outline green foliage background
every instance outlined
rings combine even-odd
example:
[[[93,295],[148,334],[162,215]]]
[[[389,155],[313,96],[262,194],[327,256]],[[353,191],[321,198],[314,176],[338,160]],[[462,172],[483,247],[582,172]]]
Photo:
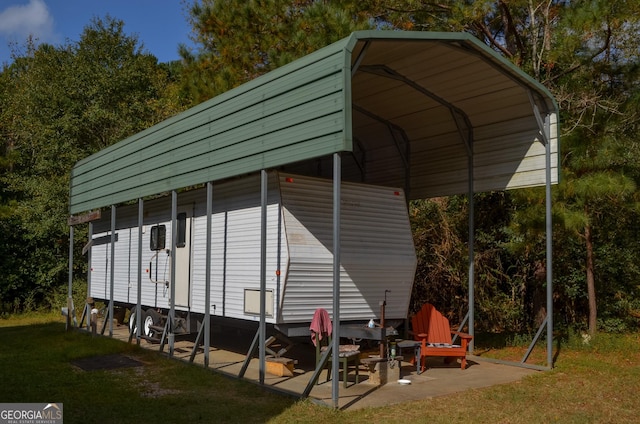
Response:
[[[561,183],[553,188],[555,322],[579,330],[636,331],[640,324],[639,210],[640,144],[638,128],[640,105],[640,6],[637,2],[593,0],[563,1],[514,0],[510,1],[330,0],[195,0],[189,2],[195,50],[181,46],[182,61],[162,64],[141,48],[140,41],[124,32],[124,23],[107,17],[89,22],[79,40],[57,47],[26,42],[25,54],[19,54],[0,72],[0,211],[2,278],[0,282],[0,312],[59,307],[67,286],[68,228],[66,224],[69,172],[78,160],[202,101],[252,79],[362,28],[470,32],[549,88],[557,99],[561,112]],[[412,311],[428,300],[447,313],[453,322],[460,322],[466,314],[468,298],[468,205],[473,200],[475,209],[476,326],[480,330],[532,333],[545,316],[545,286],[544,191],[537,188],[507,192],[477,194],[473,199],[458,196],[411,202],[410,211],[419,263],[411,306]],[[79,226],[74,247],[78,259],[86,237]],[[84,262],[74,261],[74,275],[85,275]]]
[[[0,132],[3,142],[0,180],[2,241],[0,248],[3,276],[0,286],[1,310],[12,311],[59,307],[57,292],[66,291],[68,277],[68,195],[70,170],[77,161],[91,154],[176,113],[183,108],[178,95],[179,88],[166,67],[158,64],[156,58],[142,51],[136,38],[125,34],[123,22],[107,18],[88,23],[78,42],[56,47],[44,44],[36,46],[28,42],[26,55],[17,58],[0,73]],[[79,227],[76,237],[75,252],[77,258],[81,258],[82,245],[86,243],[86,229]],[[79,260],[74,262],[74,275],[86,275],[86,264]]]

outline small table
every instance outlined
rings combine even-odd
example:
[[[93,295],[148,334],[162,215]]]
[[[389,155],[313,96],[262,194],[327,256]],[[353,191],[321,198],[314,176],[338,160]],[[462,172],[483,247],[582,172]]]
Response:
[[[402,357],[402,349],[414,348],[414,357],[416,366],[416,370],[419,375],[420,373],[420,360],[421,342],[413,340],[404,340],[396,342],[396,345],[398,349],[398,355]]]

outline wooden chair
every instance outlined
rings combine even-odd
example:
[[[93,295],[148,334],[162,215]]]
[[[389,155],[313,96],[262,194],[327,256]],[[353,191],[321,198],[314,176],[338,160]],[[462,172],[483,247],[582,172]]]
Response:
[[[441,314],[432,304],[426,303],[412,318],[412,330],[415,340],[420,341],[419,352],[419,357],[421,372],[425,371],[425,366],[426,358],[436,356],[445,358],[445,361],[456,358],[461,358],[461,370],[466,369],[466,355],[469,341],[473,338],[471,335],[451,330],[448,319]],[[460,345],[452,345],[452,335],[456,334],[460,339]]]
[[[326,310],[320,308],[315,311],[314,316],[309,329],[311,334],[312,343],[316,346],[316,367],[318,367],[322,353],[326,351],[331,344],[332,324],[328,314]],[[355,381],[357,385],[359,381],[360,352],[358,345],[339,345],[339,360],[342,367],[344,387],[347,387],[349,364],[355,365]],[[331,373],[329,365],[332,361],[333,357],[333,352],[331,352],[326,363],[328,368],[326,381],[330,381]]]
[[[347,388],[348,381],[349,365],[353,365],[355,368],[355,384],[359,384],[359,376],[360,356],[359,345],[339,345],[339,360],[342,371],[343,387]],[[317,342],[316,347],[316,367],[320,361],[322,353],[326,351],[331,343],[331,336],[326,336]],[[331,378],[331,365],[333,357],[333,352],[331,352],[328,358],[326,367],[327,369],[327,383]]]

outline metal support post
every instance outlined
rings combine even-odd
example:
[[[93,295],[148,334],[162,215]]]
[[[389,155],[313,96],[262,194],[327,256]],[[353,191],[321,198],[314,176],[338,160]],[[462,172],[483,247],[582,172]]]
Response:
[[[474,159],[473,144],[470,139],[468,143],[468,200],[469,204],[468,217],[468,259],[469,263],[468,276],[468,286],[469,307],[468,311],[469,335],[475,336],[474,320],[475,312],[475,258],[474,254],[475,244],[475,218],[474,191]],[[471,354],[474,350],[474,337],[469,341],[468,350]]]
[[[262,169],[261,174],[261,232],[260,255],[260,323],[259,332],[260,336],[259,345],[259,376],[260,384],[264,384],[266,364],[266,248],[267,226],[268,180],[268,175],[266,171]]]
[[[211,279],[212,233],[212,213],[213,191],[213,185],[212,181],[207,183],[206,229],[207,233],[206,238],[206,251],[205,282],[205,307],[204,330],[204,366],[206,369],[209,365],[210,347],[210,301]]]
[[[115,279],[115,246],[116,238],[115,240],[116,220],[116,209],[115,205],[111,205],[111,227],[110,244],[111,250],[110,275],[110,298],[108,314],[109,320],[109,336],[112,338],[113,334],[114,291]]]
[[[539,328],[531,343],[528,348],[526,352],[521,360],[521,363],[524,364],[530,355],[530,354],[535,346],[543,330],[548,324],[548,315],[547,315],[539,327]]]
[[[170,270],[170,307],[167,325],[165,332],[168,332],[169,350],[169,357],[173,357],[174,351],[174,341],[175,337],[174,332],[175,308],[176,270],[176,252],[178,232],[177,226],[177,193],[174,189],[172,192],[172,230],[171,251],[171,255],[170,259],[171,263]]]
[[[260,333],[260,328],[256,333],[253,339],[252,343],[246,356],[238,376],[239,378],[243,378],[245,374],[251,359],[257,347],[258,341],[259,343]]]
[[[318,379],[320,374],[325,367],[329,357],[332,353],[332,348],[333,344],[329,344],[324,352],[322,352],[321,357],[319,361],[316,365],[316,367],[309,381],[302,394],[302,397],[308,397],[313,387],[316,383]]]
[[[67,309],[66,326],[66,330],[70,330],[72,326],[72,313],[75,320],[75,313],[73,310],[73,293],[72,289],[73,273],[73,256],[74,234],[74,229],[73,225],[69,225],[69,241],[68,274],[68,288]]]
[[[549,368],[553,368],[553,266],[552,225],[552,219],[551,174],[551,147],[549,141],[545,145],[546,173],[545,200],[546,216],[546,257],[547,267],[546,271],[547,291],[547,364]],[[550,117],[548,113],[545,119],[545,134],[548,141],[550,138]]]
[[[101,331],[101,335],[104,335],[108,322],[112,323],[113,305],[113,301],[110,301],[108,306],[107,306],[105,315],[102,328]]]
[[[92,283],[91,274],[92,265],[91,256],[91,247],[89,247],[89,252],[87,260],[87,292],[86,294],[87,304],[90,297],[91,289],[91,281]],[[88,239],[91,244],[93,237],[93,223],[89,221],[88,228]],[[87,323],[87,331],[90,331],[91,327],[91,321],[88,317]],[[90,312],[93,306],[92,304],[90,309],[88,307],[89,318],[90,316]]]
[[[136,342],[139,346],[141,341],[142,321],[142,257],[143,245],[142,240],[143,236],[144,216],[144,203],[142,198],[139,198],[138,203],[138,262],[137,285],[137,291],[136,308],[135,312],[136,316],[135,320],[136,334]]]
[[[333,345],[332,375],[333,379],[332,384],[332,399],[333,407],[337,409],[339,401],[339,380],[340,364],[339,355],[340,333],[340,285],[341,251],[341,235],[340,231],[341,221],[341,157],[338,152],[333,155],[333,258],[333,337],[332,341]]]
[[[164,347],[167,343],[167,339],[170,346],[170,349],[172,348],[171,343],[172,343],[170,331],[171,323],[170,325],[170,320],[167,320],[164,327],[163,332],[161,336],[160,343],[159,352],[163,352],[164,351]],[[169,353],[171,357],[171,350],[170,351]]]
[[[202,342],[203,337],[203,333],[205,329],[205,325],[202,325],[199,330],[195,341],[192,350],[189,361],[192,364],[194,360],[197,353],[198,348]],[[205,349],[205,353],[207,350],[209,349]],[[208,364],[205,364],[206,368]]]

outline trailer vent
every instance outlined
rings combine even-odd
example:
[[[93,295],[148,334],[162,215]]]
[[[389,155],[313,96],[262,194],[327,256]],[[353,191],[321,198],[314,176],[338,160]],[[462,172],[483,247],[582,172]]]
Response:
[[[245,314],[250,315],[260,315],[260,289],[244,289],[244,310]],[[265,315],[268,317],[273,317],[273,290],[266,290],[266,310]]]

